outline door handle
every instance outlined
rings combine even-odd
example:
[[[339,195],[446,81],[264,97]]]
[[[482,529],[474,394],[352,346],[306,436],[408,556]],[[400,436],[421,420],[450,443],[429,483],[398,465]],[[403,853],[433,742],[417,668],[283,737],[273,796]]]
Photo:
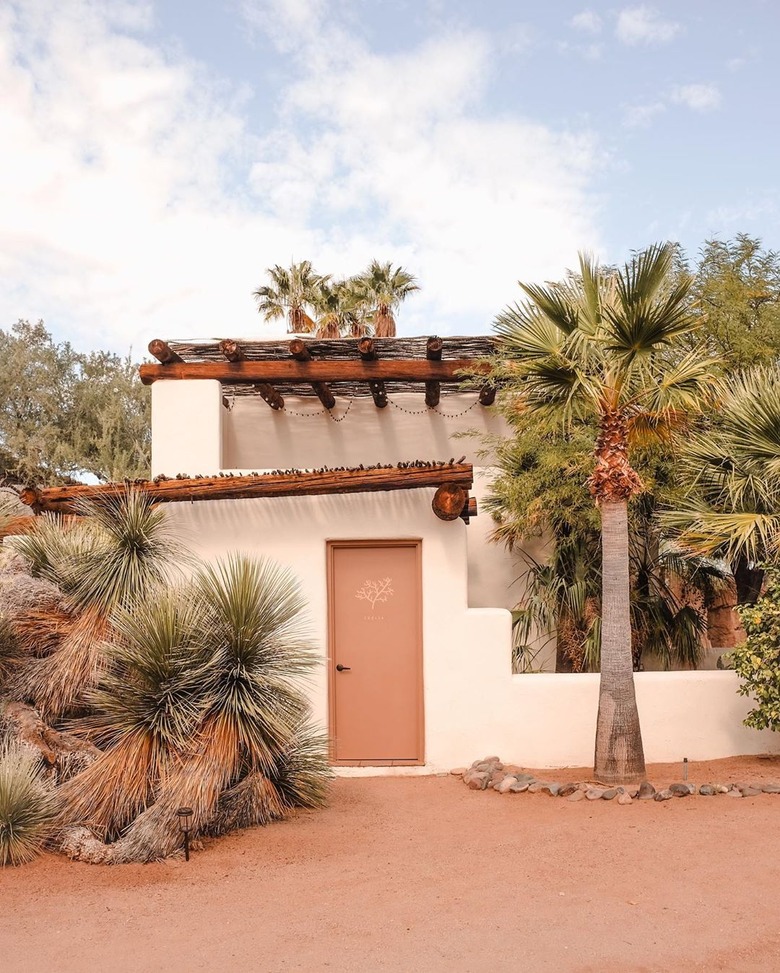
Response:
[[[350,671],[352,667],[348,667],[341,664],[337,664],[336,666],[336,670],[340,672],[345,671]]]

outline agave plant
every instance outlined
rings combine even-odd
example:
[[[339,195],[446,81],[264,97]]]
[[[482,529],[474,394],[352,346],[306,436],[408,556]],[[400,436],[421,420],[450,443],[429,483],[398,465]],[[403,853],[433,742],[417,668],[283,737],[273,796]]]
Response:
[[[35,753],[22,745],[5,743],[0,748],[0,865],[18,865],[29,861],[36,857],[53,832],[58,806],[56,795],[52,788],[46,785],[41,776],[40,761]]]

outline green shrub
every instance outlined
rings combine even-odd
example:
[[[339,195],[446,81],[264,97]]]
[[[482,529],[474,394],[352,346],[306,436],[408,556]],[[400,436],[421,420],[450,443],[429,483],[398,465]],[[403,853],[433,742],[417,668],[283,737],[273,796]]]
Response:
[[[733,667],[743,681],[739,691],[742,695],[753,697],[757,705],[744,720],[745,725],[757,729],[780,730],[780,572],[772,570],[767,573],[767,584],[764,595],[754,604],[741,606],[739,610],[743,625],[747,634],[747,642],[732,651]]]
[[[54,818],[57,812],[57,802],[52,790],[47,787],[41,778],[39,758],[34,752],[17,744],[4,744],[0,749],[0,866],[22,864],[35,858],[52,831]]]

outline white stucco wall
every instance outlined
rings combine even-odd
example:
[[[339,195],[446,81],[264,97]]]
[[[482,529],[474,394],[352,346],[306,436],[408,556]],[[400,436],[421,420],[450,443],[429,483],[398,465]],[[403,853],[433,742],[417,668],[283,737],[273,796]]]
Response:
[[[481,434],[502,434],[506,429],[505,421],[495,410],[480,406],[474,393],[444,393],[437,410],[426,409],[422,394],[399,393],[389,395],[390,404],[382,409],[376,408],[371,397],[339,398],[331,416],[316,398],[285,396],[285,410],[273,411],[258,397],[239,396],[232,400],[228,391],[229,410],[226,414],[223,453],[223,467],[255,470],[358,465],[362,463],[392,463],[417,459],[445,460],[466,455],[466,462],[484,466],[488,462],[477,455],[483,445],[479,437],[458,438],[460,434],[472,429]]]

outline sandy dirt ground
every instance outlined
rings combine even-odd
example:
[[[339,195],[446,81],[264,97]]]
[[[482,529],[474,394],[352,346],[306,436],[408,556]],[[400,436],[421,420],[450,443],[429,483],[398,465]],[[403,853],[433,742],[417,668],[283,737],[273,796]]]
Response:
[[[539,794],[502,795],[470,791],[454,777],[349,779],[335,781],[330,809],[210,842],[187,863],[105,867],[77,864],[51,854],[26,867],[0,871],[0,970],[6,973],[257,971],[594,971],[780,971],[780,796],[687,798],[619,806],[612,802],[572,802]],[[690,766],[690,781],[780,780],[780,757],[766,760],[746,758]],[[679,767],[655,765],[648,775],[658,786],[678,779]],[[543,772],[547,780],[583,779],[587,772]]]

